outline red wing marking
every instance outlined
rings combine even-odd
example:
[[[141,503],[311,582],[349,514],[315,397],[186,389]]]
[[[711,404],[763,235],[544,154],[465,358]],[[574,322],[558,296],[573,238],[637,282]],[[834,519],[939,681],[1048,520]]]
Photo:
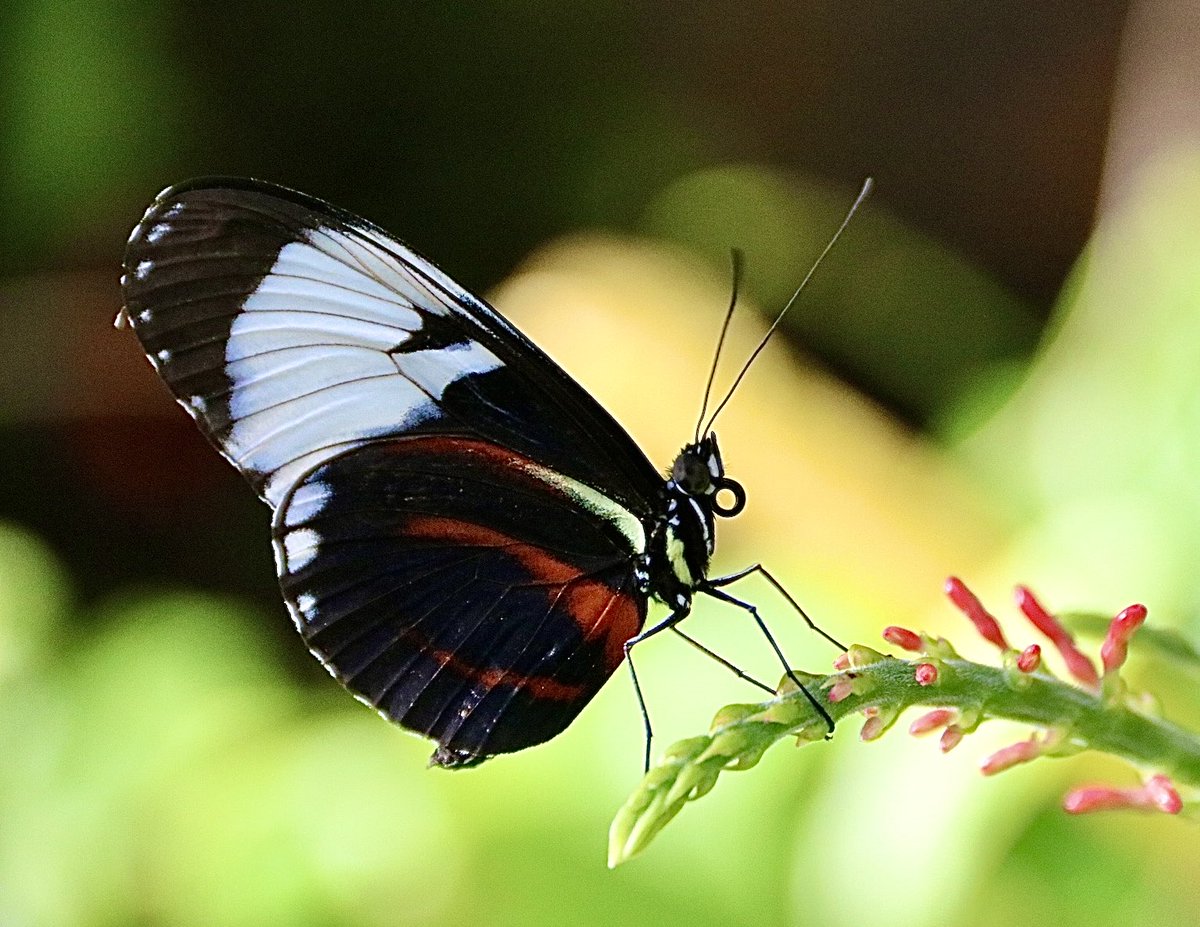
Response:
[[[402,455],[411,453],[449,457],[466,457],[484,461],[489,465],[510,475],[519,475],[542,489],[554,488],[543,480],[538,479],[533,475],[542,468],[529,458],[494,443],[475,439],[439,436],[400,439],[387,442],[385,446],[392,454]]]
[[[604,637],[606,667],[612,671],[623,658],[623,644],[640,631],[641,619],[636,601],[632,597],[597,580],[584,576],[578,568],[556,557],[545,548],[518,540],[504,533],[473,522],[437,516],[417,516],[406,519],[401,530],[406,537],[450,542],[462,546],[494,548],[513,558],[530,573],[535,582],[552,587],[548,592],[553,606],[561,603],[588,642]]]
[[[577,700],[586,693],[587,686],[563,684],[548,676],[524,675],[495,667],[481,669],[461,660],[452,651],[425,649],[426,653],[439,663],[461,677],[481,682],[490,689],[500,685],[506,685],[528,692],[536,698],[569,702]],[[416,636],[410,634],[405,637]]]

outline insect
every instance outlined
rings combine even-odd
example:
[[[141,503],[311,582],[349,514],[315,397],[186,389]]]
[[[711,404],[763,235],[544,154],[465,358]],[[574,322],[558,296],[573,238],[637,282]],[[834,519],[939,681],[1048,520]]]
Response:
[[[756,571],[784,590],[759,564],[719,579],[708,576],[716,518],[736,516],[746,503],[742,486],[726,475],[712,422],[733,389],[677,456],[665,480],[607,411],[505,318],[404,245],[364,219],[294,191],[247,179],[216,178],[187,182],[161,192],[130,236],[124,262],[122,315],[178,402],[270,507],[277,574],[291,618],[311,651],[345,687],[388,719],[437,742],[430,764],[460,768],[546,741],[565,729],[623,661],[629,665],[645,723],[647,765],[652,731],[630,652],[637,643],[684,620],[698,592],[747,610],[767,632],[755,608],[724,591],[733,582]],[[665,603],[669,616],[646,628],[650,600]]]

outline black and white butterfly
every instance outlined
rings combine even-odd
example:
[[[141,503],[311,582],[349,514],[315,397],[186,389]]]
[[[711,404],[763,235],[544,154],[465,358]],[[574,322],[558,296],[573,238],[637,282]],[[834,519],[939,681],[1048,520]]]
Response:
[[[697,592],[758,612],[722,588],[761,567],[709,579],[715,517],[737,515],[746,500],[741,486],[726,476],[711,420],[677,456],[668,479],[661,476],[615,419],[502,315],[375,225],[313,198],[257,181],[221,178],[188,182],[161,193],[132,233],[124,259],[124,314],[157,372],[217,449],[245,476],[273,512],[272,533],[279,581],[290,614],[311,651],[344,686],[387,718],[436,741],[433,764],[458,768],[547,741],[568,725],[624,660],[634,644],[685,619]],[[651,598],[667,605],[668,617],[645,628]]]

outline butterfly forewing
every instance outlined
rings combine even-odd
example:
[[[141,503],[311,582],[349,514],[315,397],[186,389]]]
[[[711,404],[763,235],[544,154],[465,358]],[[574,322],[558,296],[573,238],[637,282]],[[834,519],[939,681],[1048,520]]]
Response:
[[[643,454],[605,410],[502,317],[447,278],[431,264],[371,224],[301,194],[250,181],[197,181],[164,191],[134,231],[126,253],[124,287],[127,314],[154,366],[202,429],[272,505],[311,467],[363,441],[420,429],[470,432],[516,449],[601,490],[644,518],[660,482]]]
[[[630,438],[590,396],[490,307],[461,289],[429,263],[369,223],[302,195],[250,181],[202,181],[162,193],[130,238],[123,281],[127,315],[154,366],[204,432],[275,510],[274,531],[280,578],[292,615],[310,647],[345,685],[397,722],[439,740],[438,762],[459,766],[545,740],[567,725],[617,665],[622,645],[644,622],[647,601],[633,574],[663,482]]]

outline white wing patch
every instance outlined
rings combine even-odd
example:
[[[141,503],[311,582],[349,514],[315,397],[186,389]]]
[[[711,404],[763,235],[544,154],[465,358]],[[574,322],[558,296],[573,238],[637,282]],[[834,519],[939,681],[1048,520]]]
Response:
[[[271,271],[252,297],[265,308],[283,308],[278,301],[280,297],[293,309],[300,303],[306,310],[323,311],[361,321],[370,321],[411,330],[419,324],[419,315],[410,308],[417,304],[427,309],[438,300],[428,292],[414,287],[400,265],[345,233],[323,229],[306,233],[305,240],[290,243],[282,248]]]
[[[313,595],[306,593],[301,593],[296,597],[295,610],[307,620],[317,612],[317,600]]]
[[[276,508],[305,473],[332,457],[376,437],[403,431],[438,415],[437,403],[451,383],[467,375],[499,368],[501,360],[475,340],[440,348],[403,352],[403,346],[422,325],[422,313],[447,314],[446,296],[389,254],[344,232],[321,228],[283,247],[269,273],[243,304],[231,327],[225,351],[225,373],[232,386],[227,400],[232,424],[223,451],[237,466],[271,475],[263,491],[268,502]],[[380,247],[395,250],[396,244],[379,238]],[[423,273],[441,277],[422,262]]]
[[[292,495],[288,506],[285,512],[285,525],[289,527],[301,524],[317,516],[328,503],[332,496],[330,487],[325,483],[318,481],[310,481],[298,487]]]
[[[502,365],[500,359],[478,342],[471,341],[451,345],[445,348],[407,352],[396,360],[402,367],[404,374],[434,397],[440,399],[449,385],[465,375],[476,373],[485,373]]]
[[[295,572],[304,568],[315,558],[319,550],[320,540],[319,534],[311,529],[300,529],[289,532],[284,539],[284,549],[286,557],[286,569],[291,572]]]
[[[171,232],[171,225],[166,222],[161,222],[151,227],[145,236],[145,240],[152,245],[158,242]]]

